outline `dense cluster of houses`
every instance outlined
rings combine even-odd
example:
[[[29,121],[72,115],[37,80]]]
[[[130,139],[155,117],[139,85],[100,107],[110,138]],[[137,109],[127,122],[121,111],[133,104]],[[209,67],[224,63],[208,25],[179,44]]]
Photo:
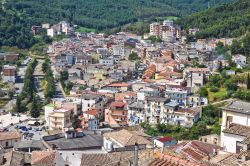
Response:
[[[250,159],[250,122],[248,118],[250,105],[249,103],[237,100],[233,100],[222,109],[221,135],[214,134],[201,137],[197,140],[188,140],[178,141],[170,136],[160,137],[146,135],[138,125],[144,122],[153,125],[161,124],[179,125],[185,128],[190,128],[202,117],[202,107],[209,103],[208,99],[199,95],[198,90],[205,85],[209,78],[221,65],[228,66],[229,62],[225,55],[215,55],[214,50],[218,42],[228,45],[232,44],[232,39],[201,39],[196,42],[187,44],[185,40],[185,33],[170,20],[166,20],[162,23],[150,23],[150,32],[143,37],[125,32],[110,35],[90,33],[73,33],[73,29],[68,23],[63,21],[52,26],[45,24],[41,26],[32,26],[33,34],[38,34],[42,28],[47,29],[47,35],[51,37],[64,33],[70,37],[52,43],[46,51],[50,60],[55,78],[59,78],[62,71],[66,71],[68,75],[66,82],[73,82],[73,87],[67,95],[63,92],[63,97],[53,98],[51,103],[44,106],[45,131],[41,140],[22,141],[22,135],[16,131],[0,132],[0,163],[2,163],[4,148],[13,148],[9,161],[9,165],[19,165],[46,166],[52,163],[59,166],[65,165],[79,165],[84,166],[105,165],[109,166],[124,165],[158,166],[162,165],[195,166],[228,166],[249,165]],[[12,53],[0,54],[0,57],[11,63],[3,67],[2,77],[5,82],[15,82],[16,67],[10,64],[18,58]],[[246,57],[242,55],[233,55],[232,60],[238,69],[246,66]],[[150,40],[150,36],[156,36],[162,39],[162,42],[155,43]],[[132,52],[137,54],[139,60],[132,60],[128,57]],[[199,29],[194,28],[189,30],[189,34],[194,35]],[[205,66],[199,67],[192,65],[197,61]],[[227,71],[227,74],[235,74],[235,71]]]
[[[96,165],[121,165],[138,164],[144,166],[168,165],[191,166],[208,166],[212,165],[225,166],[248,166],[250,161],[249,154],[249,139],[250,135],[249,116],[249,103],[238,100],[233,100],[222,108],[221,136],[215,134],[200,137],[199,140],[191,140],[177,141],[173,138],[168,136],[162,137],[152,137],[147,135],[141,131],[130,128],[117,130],[110,128],[96,128],[92,130],[89,125],[90,123],[81,123],[89,128],[86,130],[79,129],[75,130],[69,129],[60,130],[60,129],[47,130],[42,139],[42,140],[21,141],[22,137],[18,131],[0,132],[0,143],[1,147],[0,154],[1,164],[6,156],[3,149],[9,148],[13,148],[8,159],[11,166],[16,164],[23,165],[29,164],[33,166],[44,165],[48,165],[53,161],[54,165],[79,165],[83,166]],[[44,115],[49,119],[50,123],[54,123],[60,125],[67,125],[67,120],[70,120],[69,111],[73,113],[78,111],[77,105],[60,101],[54,103],[57,103],[65,108],[55,108],[55,104],[46,106],[54,114]],[[100,123],[95,118],[99,116],[97,110],[90,109],[82,115],[83,121],[87,118],[92,119],[91,123]],[[124,109],[125,104],[120,102],[112,102],[110,110],[118,111]],[[55,117],[62,120],[55,121]],[[53,116],[58,113],[62,116]],[[64,122],[62,117],[67,117]],[[138,160],[134,157],[137,156]]]

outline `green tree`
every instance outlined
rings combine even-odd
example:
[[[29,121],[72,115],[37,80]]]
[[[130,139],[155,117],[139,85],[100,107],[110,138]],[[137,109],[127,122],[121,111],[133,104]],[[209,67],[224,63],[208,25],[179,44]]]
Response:
[[[201,87],[199,91],[200,96],[203,97],[207,97],[208,95],[208,91],[206,87]]]
[[[235,40],[235,38],[232,42],[231,48],[229,49],[231,49],[231,53],[234,54],[240,54],[244,53],[242,46],[242,45],[241,41]]]
[[[31,111],[30,109],[31,112],[30,113],[33,118],[36,118],[40,116],[40,112],[38,103],[36,98],[34,97],[32,102],[31,105]]]
[[[218,71],[221,72],[222,72],[223,68],[222,63],[223,62],[219,61],[218,66]]]
[[[242,41],[243,43],[243,49],[246,56],[249,56],[250,54],[250,32],[248,33],[247,33],[245,37],[244,37]]]
[[[139,60],[141,58],[139,58],[137,53],[133,52],[131,53],[130,53],[128,58],[130,61]]]
[[[74,129],[81,128],[82,128],[81,121],[78,117],[79,116],[75,115],[72,117],[72,126]]]
[[[68,80],[68,71],[62,71],[60,74],[60,81],[63,82],[67,80]]]
[[[247,86],[248,91],[250,88],[250,76],[248,72],[247,79],[247,84],[246,82]]]
[[[152,43],[159,43],[164,41],[159,37],[157,36],[151,36],[147,39],[150,40],[151,40]]]

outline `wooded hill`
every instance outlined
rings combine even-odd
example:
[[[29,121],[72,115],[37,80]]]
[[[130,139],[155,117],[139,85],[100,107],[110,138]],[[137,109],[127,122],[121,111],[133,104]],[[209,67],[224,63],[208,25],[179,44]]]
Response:
[[[178,21],[181,26],[186,29],[195,27],[200,29],[200,30],[197,34],[198,39],[199,38],[222,37],[238,37],[242,35],[243,35],[250,30],[250,1],[248,0],[238,0],[235,2],[231,3],[217,7],[213,8],[187,16]]]

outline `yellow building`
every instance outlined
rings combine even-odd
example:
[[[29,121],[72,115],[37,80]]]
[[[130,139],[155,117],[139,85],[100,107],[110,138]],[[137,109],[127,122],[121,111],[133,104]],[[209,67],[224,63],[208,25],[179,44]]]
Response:
[[[56,109],[52,112],[49,114],[48,119],[49,124],[48,125],[50,130],[61,129],[73,127],[72,126],[71,118],[73,113],[73,109],[69,109],[61,108],[60,109]]]

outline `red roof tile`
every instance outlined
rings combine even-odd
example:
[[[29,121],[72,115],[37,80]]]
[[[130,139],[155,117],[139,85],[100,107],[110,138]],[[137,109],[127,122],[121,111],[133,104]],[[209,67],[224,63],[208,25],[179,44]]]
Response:
[[[172,138],[170,137],[165,137],[157,139],[161,142],[167,142],[172,141]]]
[[[107,86],[112,87],[128,87],[129,85],[130,84],[122,83],[114,83]]]

